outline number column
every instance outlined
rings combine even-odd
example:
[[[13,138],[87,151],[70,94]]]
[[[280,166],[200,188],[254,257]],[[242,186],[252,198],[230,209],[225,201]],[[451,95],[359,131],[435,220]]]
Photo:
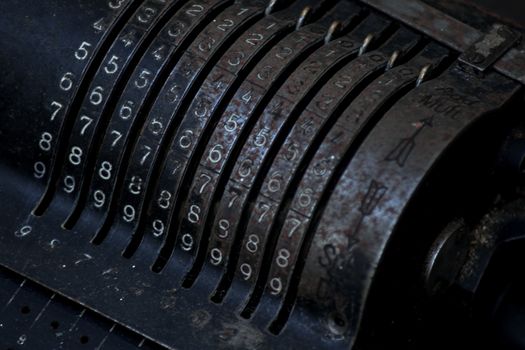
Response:
[[[70,115],[77,105],[78,97],[86,87],[86,81],[90,79],[115,34],[129,17],[134,5],[129,1],[94,1],[86,4],[82,1],[55,0],[35,3],[30,6],[23,6],[17,1],[5,0],[0,6],[0,11],[11,14],[5,17],[2,26],[3,50],[18,54],[4,55],[1,70],[3,78],[2,84],[9,87],[4,90],[13,92],[12,96],[4,96],[6,102],[0,106],[0,110],[5,117],[2,121],[2,141],[17,147],[6,147],[6,151],[2,156],[4,164],[16,171],[25,171],[33,185],[26,187],[25,200],[39,216],[37,204],[42,201],[45,192],[51,182],[55,160],[61,152],[61,141],[66,137],[64,130],[74,116]],[[30,113],[22,117],[15,114],[22,112]],[[59,21],[61,25],[48,25]]]

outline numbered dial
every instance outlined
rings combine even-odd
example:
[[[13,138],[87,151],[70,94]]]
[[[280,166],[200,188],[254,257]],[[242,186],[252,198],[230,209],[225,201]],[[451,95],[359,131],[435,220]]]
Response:
[[[317,94],[297,120],[267,171],[261,172],[259,176],[266,174],[262,183],[257,189],[259,193],[255,201],[255,209],[266,204],[272,209],[261,219],[255,210],[251,211],[247,226],[254,237],[259,237],[264,248],[245,257],[245,263],[255,267],[260,271],[252,294],[244,312],[248,317],[257,304],[268,275],[268,267],[287,270],[295,264],[295,249],[283,243],[275,249],[278,236],[271,233],[280,231],[283,224],[286,230],[281,233],[287,237],[287,242],[294,242],[296,232],[301,232],[304,223],[301,218],[292,217],[282,223],[277,217],[290,206],[286,198],[292,198],[301,172],[308,164],[317,146],[326,135],[329,129],[337,120],[340,110],[365,88],[375,78],[383,74],[393,52],[387,47],[365,54],[348,64],[336,73]],[[271,276],[269,282],[272,295],[280,295],[286,286],[281,278]],[[302,203],[308,202],[309,198],[302,196]],[[413,42],[417,44],[417,37],[414,36]],[[402,59],[403,55],[399,53],[398,60]]]
[[[125,167],[127,158],[137,138],[146,118],[151,100],[155,98],[154,93],[161,87],[163,77],[172,70],[175,63],[181,54],[181,45],[185,36],[181,29],[186,27],[186,18],[190,12],[200,10],[202,5],[195,3],[190,3],[182,8],[173,16],[150,46],[142,61],[137,67],[119,102],[113,116],[97,160],[96,172],[91,187],[88,202],[92,210],[101,212],[105,218],[114,193],[113,189],[118,186],[118,170]],[[157,120],[150,121],[158,133],[163,129],[162,123]],[[245,18],[251,17],[254,13],[247,8],[244,12]],[[228,21],[228,14],[218,19],[219,24]],[[205,31],[199,36],[207,39],[211,33]],[[225,37],[216,37],[208,40],[221,40]],[[110,166],[112,170],[110,174],[106,171]],[[134,186],[140,186],[139,182]],[[195,44],[190,47],[199,46]],[[194,41],[198,42],[199,38]]]
[[[107,118],[106,114],[111,107],[111,99],[114,93],[118,92],[119,86],[129,70],[133,67],[136,56],[141,56],[143,42],[147,39],[148,32],[155,36],[155,26],[168,8],[169,1],[152,0],[144,3],[136,12],[120,34],[108,52],[88,89],[70,133],[70,139],[66,151],[66,156],[57,185],[57,190],[61,191],[60,200],[68,196],[75,204],[83,188],[85,170],[90,164],[92,148],[97,141],[97,137],[102,131],[107,123]],[[103,166],[98,169],[98,175],[109,179],[113,170],[112,162],[106,160]]]
[[[190,1],[178,11],[179,22],[188,24],[173,29],[177,35],[177,40],[180,44],[182,54],[163,85],[148,113],[140,134],[132,148],[121,186],[114,191],[119,191],[118,201],[114,200],[107,204],[115,213],[114,217],[108,217],[105,225],[100,228],[95,241],[101,240],[107,235],[111,225],[112,232],[117,232],[120,237],[127,241],[136,230],[151,169],[164,136],[172,129],[177,122],[175,114],[185,96],[193,85],[202,69],[206,69],[206,62],[199,58],[194,57],[191,51],[186,51],[187,47],[193,44],[192,38],[202,31],[203,24],[212,21],[225,5],[225,1]]]
[[[180,203],[187,195],[187,186],[181,186],[185,176],[189,171],[194,153],[203,133],[210,134],[210,126],[216,126],[220,111],[224,109],[223,105],[229,101],[228,95],[233,95],[235,87],[241,83],[239,76],[245,75],[257,61],[259,57],[271,48],[279,37],[291,30],[297,19],[293,15],[298,10],[293,7],[282,12],[264,18],[247,30],[231,47],[217,63],[216,67],[211,71],[189,107],[185,118],[172,142],[160,180],[156,198],[168,193],[173,194],[177,199],[176,204],[166,212],[167,216],[154,219],[169,224],[173,214],[180,211]],[[167,240],[161,252],[161,257],[154,266],[159,269],[175,247],[191,254],[177,255],[177,263],[181,268],[180,272],[186,272],[192,265],[201,241],[201,235],[192,235],[193,231],[182,229],[177,228]],[[203,206],[193,203],[182,213],[182,220],[196,226],[203,224]],[[202,193],[207,189],[202,187],[210,186],[213,179],[210,175],[200,173]],[[253,91],[249,90],[244,93],[244,99],[248,101],[253,98]]]
[[[196,170],[194,179],[189,188],[187,198],[182,206],[182,212],[188,212],[192,206],[197,206],[201,211],[200,215],[202,224],[192,222],[187,218],[183,218],[181,225],[177,231],[187,233],[194,237],[202,237],[199,255],[189,274],[185,278],[185,285],[191,285],[206,259],[213,266],[224,266],[229,256],[216,244],[208,251],[208,243],[219,239],[219,244],[223,241],[231,241],[230,222],[226,220],[221,221],[217,232],[209,232],[208,221],[211,205],[223,185],[218,182],[225,179],[220,177],[225,169],[232,160],[235,147],[239,139],[254,121],[254,111],[266,102],[282,82],[300,61],[321,45],[330,26],[336,20],[341,19],[343,25],[348,25],[353,22],[359,13],[359,9],[346,3],[342,3],[334,9],[322,17],[320,21],[307,25],[288,35],[273,47],[259,62],[236,92],[217,124],[208,140]]]
[[[83,93],[89,89],[88,83],[93,77],[98,66],[105,60],[106,46],[112,42],[133,14],[137,6],[130,0],[109,0],[105,7],[95,7],[90,11],[85,11],[90,15],[79,20],[85,28],[82,32],[83,38],[76,43],[71,43],[66,62],[60,65],[55,79],[49,79],[56,83],[46,95],[43,108],[47,113],[47,118],[37,119],[36,127],[38,131],[36,142],[36,149],[30,171],[37,182],[45,186],[39,203],[34,211],[36,215],[41,215],[45,212],[54,193],[57,175],[61,169],[66,147],[64,139],[68,138],[71,126],[75,119]],[[76,181],[71,178],[63,179],[67,181],[61,185],[66,191],[74,192]],[[75,148],[73,155],[73,161],[77,160],[76,155],[80,152]]]
[[[170,223],[179,195],[181,178],[184,174],[187,163],[198,143],[201,133],[210,121],[213,112],[229,84],[236,78],[231,74],[215,67],[205,77],[196,93],[187,99],[184,109],[184,114],[170,139],[166,158],[163,163],[157,185],[148,204],[150,208],[145,212],[143,239],[146,243],[155,247],[154,252],[161,248],[161,244],[166,241],[166,237],[170,229]],[[222,45],[222,50],[227,50],[224,44],[242,37],[246,28],[263,15],[265,7],[252,2],[249,6],[247,1],[231,7],[215,21],[210,26],[203,34],[203,41],[196,40],[194,48],[196,57],[206,57],[210,51]],[[136,250],[136,244],[132,243],[128,251]],[[190,242],[185,238],[185,249],[191,246]],[[156,257],[151,255],[152,262]],[[199,214],[195,212],[192,217]]]
[[[258,266],[253,265],[246,259],[247,255],[254,256],[264,249],[262,238],[245,229],[246,223],[242,223],[242,214],[248,202],[252,186],[263,163],[279,133],[287,133],[290,127],[301,112],[310,95],[315,95],[319,84],[325,76],[329,76],[334,69],[345,60],[351,60],[357,55],[361,43],[364,38],[368,34],[373,22],[375,29],[382,26],[375,26],[380,19],[370,18],[356,29],[353,33],[329,43],[320,48],[303,62],[287,80],[261,113],[252,129],[237,158],[226,187],[226,191],[218,205],[212,232],[218,229],[220,224],[228,223],[231,231],[235,235],[232,241],[226,243],[224,254],[234,254],[233,260],[228,262],[227,273],[223,281],[227,279],[232,272],[243,281],[255,282],[258,274]],[[258,220],[262,221],[269,212],[276,209],[265,202],[254,208],[258,216]],[[210,243],[210,251],[216,247]],[[225,289],[224,285],[218,288]]]

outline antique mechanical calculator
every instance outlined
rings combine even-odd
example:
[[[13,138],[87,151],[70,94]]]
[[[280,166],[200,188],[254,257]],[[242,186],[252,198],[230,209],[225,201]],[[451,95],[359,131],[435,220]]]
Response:
[[[501,349],[525,349],[525,239],[525,43],[525,5],[522,1],[456,0],[1,0],[0,15],[0,349],[433,349],[490,346]]]

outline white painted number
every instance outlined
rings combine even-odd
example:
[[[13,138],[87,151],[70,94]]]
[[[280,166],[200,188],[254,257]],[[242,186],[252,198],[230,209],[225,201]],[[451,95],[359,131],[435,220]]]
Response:
[[[112,130],[110,134],[115,136],[114,142],[113,140],[111,147],[115,147],[118,143],[122,136],[122,133],[116,130]]]
[[[104,70],[106,73],[111,75],[116,73],[117,72],[119,68],[118,63],[119,57],[115,55],[112,55],[112,56],[104,68]]]
[[[160,220],[156,219],[158,220],[154,220],[152,224],[153,230],[153,236],[155,237],[159,237],[163,235],[165,227],[164,223]]]
[[[74,165],[78,165],[80,164],[82,159],[81,158],[83,154],[83,152],[81,148],[77,146],[73,146],[69,155],[69,159],[70,163]]]
[[[282,283],[280,278],[273,278],[270,282],[270,286],[272,290],[271,293],[273,295],[279,295],[282,290]]]
[[[143,9],[142,13],[137,16],[137,19],[142,23],[149,23],[155,15],[157,11],[153,8],[149,7],[147,7]]]
[[[53,121],[56,117],[63,107],[63,106],[61,103],[54,101],[51,103],[51,107],[54,108],[54,109],[51,115],[50,120]]]
[[[118,9],[122,7],[122,5],[127,1],[125,0],[110,0],[108,4],[111,9]]]
[[[74,76],[73,73],[69,72],[67,72],[61,79],[59,85],[60,88],[64,91],[70,91],[73,86],[73,80]]]
[[[143,165],[145,165],[144,164],[149,156],[150,156],[152,150],[150,146],[144,145],[143,147],[146,151],[144,155],[141,160],[140,164]]]
[[[204,11],[204,7],[201,5],[197,4],[193,4],[191,8],[187,10],[186,9],[186,14],[187,14],[194,17],[198,15],[200,13]]]
[[[222,154],[223,146],[219,144],[215,144],[217,145],[213,146],[209,153],[208,158],[208,159],[211,163],[215,164],[219,163],[222,159]]]
[[[219,232],[218,237],[222,239],[226,239],[228,237],[229,233],[230,224],[228,220],[224,219],[220,219],[222,220],[219,220]]]
[[[51,142],[53,138],[51,134],[48,132],[43,132],[41,136],[41,138],[39,142],[39,147],[44,151],[49,151],[51,148]]]
[[[239,119],[239,116],[235,114],[232,114],[226,122],[225,125],[225,130],[229,132],[233,132],[238,128],[238,124],[236,120]]]
[[[104,205],[106,196],[105,195],[101,190],[96,190],[93,195],[93,198],[95,202],[95,204],[94,204],[96,208],[100,208]]]
[[[34,172],[33,174],[35,178],[40,179],[44,177],[46,173],[46,167],[44,163],[40,161],[36,162],[35,161],[33,168]]]
[[[247,280],[251,277],[252,273],[252,269],[250,265],[246,264],[242,264],[240,267],[241,274],[242,274],[244,279]]]
[[[193,131],[191,130],[187,130],[187,129],[183,131],[181,136],[179,139],[179,144],[181,148],[185,149],[189,148],[192,144],[193,140]]]
[[[119,117],[124,120],[127,120],[132,116],[133,110],[132,108],[134,104],[132,101],[126,101],[121,107],[119,111]]]
[[[224,19],[222,24],[217,25],[217,29],[222,30],[220,31],[226,32],[230,26],[231,27],[235,25],[234,21],[230,19]]]
[[[286,268],[287,267],[289,263],[290,253],[287,249],[280,249],[277,256],[276,261],[277,265],[282,268]]]
[[[183,250],[185,251],[189,251],[192,249],[193,245],[193,238],[189,233],[188,235],[187,233],[182,236],[182,240],[181,245]]]
[[[213,248],[210,253],[211,261],[212,264],[215,265],[219,265],[222,261],[222,252],[217,248]]]
[[[158,198],[157,202],[160,208],[164,209],[168,209],[170,206],[170,201],[172,197],[172,195],[169,191],[165,190],[163,190],[160,194],[159,198]]]
[[[200,218],[201,209],[199,206],[195,205],[191,205],[189,211],[188,215],[188,219],[190,222],[195,224],[195,223],[199,222]]]
[[[137,176],[133,176],[128,186],[129,192],[134,195],[137,195],[141,193],[143,179]]]
[[[26,236],[32,232],[32,226],[26,225],[22,227],[19,230],[15,231],[15,236],[20,238]]]
[[[246,244],[246,248],[249,252],[253,253],[257,252],[258,248],[258,245],[260,242],[258,235],[252,234],[248,236],[248,241]]]
[[[135,216],[136,212],[134,207],[130,205],[126,205],[123,210],[123,219],[127,222],[132,222],[135,218]]]
[[[211,182],[212,178],[208,175],[204,173],[201,173],[200,176],[201,179],[204,179],[203,183],[199,191],[199,194],[202,194],[204,191],[207,185]]]
[[[150,81],[150,77],[152,73],[152,72],[146,69],[141,69],[143,70],[139,73],[139,77],[135,80],[134,84],[138,89],[142,89],[147,87],[149,85]]]
[[[67,193],[72,193],[75,189],[75,183],[76,185],[75,178],[72,176],[69,175],[64,178],[64,186],[63,190]]]
[[[84,41],[76,51],[75,54],[75,58],[78,60],[82,61],[86,59],[89,55],[89,49],[93,46],[89,43]]]

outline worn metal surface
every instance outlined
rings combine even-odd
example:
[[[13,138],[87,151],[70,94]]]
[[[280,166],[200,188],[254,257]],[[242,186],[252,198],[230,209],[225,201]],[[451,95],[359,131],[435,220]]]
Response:
[[[266,54],[249,74],[227,107],[206,145],[196,173],[201,175],[194,179],[189,191],[190,195],[181,206],[182,212],[188,213],[192,205],[198,205],[201,209],[202,220],[198,223],[192,223],[185,217],[180,224],[183,231],[188,233],[193,237],[203,237],[199,254],[200,258],[185,279],[188,285],[192,284],[201,268],[206,270],[223,268],[228,258],[228,247],[231,242],[230,228],[221,225],[216,232],[209,228],[213,217],[213,205],[224,190],[224,184],[228,179],[229,169],[246,133],[257,119],[259,111],[275,93],[275,91],[300,63],[323,44],[334,20],[339,18],[342,28],[353,28],[360,12],[359,8],[351,8],[352,15],[343,20],[338,15],[344,10],[336,8],[318,24],[306,25],[283,39],[276,47]],[[201,190],[204,184],[207,188],[206,192]],[[216,275],[218,279],[215,286],[219,283],[220,275]],[[337,40],[337,36],[332,36],[333,40]],[[218,247],[222,249],[218,256]]]
[[[499,24],[494,24],[489,32],[483,36],[464,52],[459,58],[461,62],[465,63],[479,71],[485,71],[504,55],[520,40],[520,34],[512,30],[507,26]]]
[[[406,205],[433,164],[461,133],[472,124],[507,101],[515,92],[518,86],[496,73],[492,73],[481,79],[470,76],[467,81],[464,71],[455,66],[440,78],[426,83],[399,101],[375,127],[347,164],[343,165],[341,178],[335,180],[325,205],[321,206],[321,211],[304,269],[299,292],[299,301],[309,306],[314,299],[318,303],[311,308],[324,315],[325,325],[331,317],[342,319],[341,336],[352,338],[358,327],[369,288],[383,251],[395,226]]]
[[[383,12],[426,34],[432,38],[460,52],[465,52],[484,36],[482,32],[421,1],[417,0],[402,0],[398,1],[378,0],[361,0],[365,3]],[[494,63],[494,68],[505,75],[522,83],[525,83],[525,78],[522,73],[525,69],[525,49],[519,47],[510,49],[500,60]]]

